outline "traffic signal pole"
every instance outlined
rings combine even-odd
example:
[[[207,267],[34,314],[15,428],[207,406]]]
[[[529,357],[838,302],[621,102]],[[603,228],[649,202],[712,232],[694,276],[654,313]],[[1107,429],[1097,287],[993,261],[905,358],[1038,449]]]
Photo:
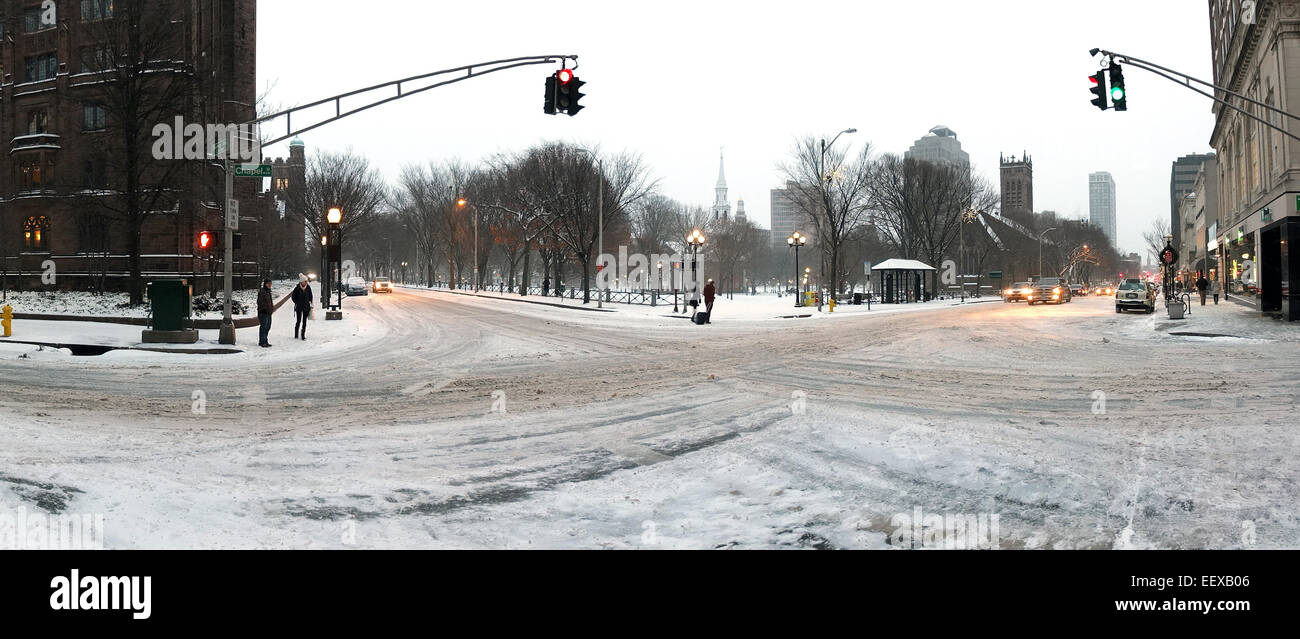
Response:
[[[223,318],[220,328],[218,343],[232,345],[236,344],[236,337],[232,314],[232,298],[233,292],[232,277],[233,244],[230,214],[226,210],[224,229],[224,252],[223,269],[224,291]],[[225,198],[223,206],[223,210],[228,208],[234,196],[234,167],[231,159],[233,148],[225,153],[226,157],[224,161],[225,173]]]
[[[1117,52],[1094,48],[1089,52],[1094,56],[1102,54],[1110,58],[1112,62],[1121,61],[1126,64],[1148,71],[1185,87],[1233,110],[1291,138],[1300,141],[1300,137],[1292,133],[1283,126],[1276,125],[1204,90],[1191,85],[1196,83],[1286,117],[1300,120],[1300,116],[1258,101],[1228,89],[1152,62]]]

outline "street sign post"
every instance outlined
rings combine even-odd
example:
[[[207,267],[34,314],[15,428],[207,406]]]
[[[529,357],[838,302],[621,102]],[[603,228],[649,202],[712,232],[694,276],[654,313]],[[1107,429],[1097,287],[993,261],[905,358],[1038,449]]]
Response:
[[[272,178],[272,165],[268,164],[238,164],[235,168],[235,177]]]
[[[235,199],[229,199],[226,211],[226,228],[232,230],[239,230],[239,201]]]

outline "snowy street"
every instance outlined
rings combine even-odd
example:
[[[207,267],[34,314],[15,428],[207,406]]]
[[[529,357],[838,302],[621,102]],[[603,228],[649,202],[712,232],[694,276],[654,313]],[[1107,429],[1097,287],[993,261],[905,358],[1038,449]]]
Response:
[[[313,322],[306,342],[291,340],[292,311],[277,313],[269,349],[205,356],[117,351],[91,358],[12,344],[0,346],[0,373],[9,392],[0,403],[0,511],[103,513],[110,548],[463,548],[765,548],[778,547],[889,548],[895,514],[997,514],[1002,548],[1278,548],[1300,546],[1294,364],[1300,351],[1294,332],[1235,305],[1194,309],[1190,318],[1253,333],[1219,338],[1169,336],[1163,315],[1115,314],[1110,298],[1079,298],[1061,307],[995,303],[858,311],[824,321],[757,316],[728,320],[728,300],[720,299],[712,326],[694,326],[668,308],[600,313],[402,288],[394,293],[344,299],[344,322]],[[256,342],[253,329],[239,332],[244,348]]]

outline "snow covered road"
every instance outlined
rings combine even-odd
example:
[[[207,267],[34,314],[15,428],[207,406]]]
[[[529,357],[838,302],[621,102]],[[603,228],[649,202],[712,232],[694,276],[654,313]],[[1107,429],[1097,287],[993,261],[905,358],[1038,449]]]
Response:
[[[1297,513],[1296,341],[1176,338],[1155,334],[1152,317],[1114,314],[1109,300],[1086,298],[1058,307],[995,304],[808,320],[725,321],[702,327],[654,313],[595,313],[418,290],[345,300],[345,322],[314,322],[307,343],[289,340],[291,315],[278,314],[271,349],[221,356],[115,353],[90,359],[5,346],[0,355],[0,510],[105,514],[108,547],[483,547],[884,548],[896,541],[899,514],[997,515],[1001,547],[1300,547]]]

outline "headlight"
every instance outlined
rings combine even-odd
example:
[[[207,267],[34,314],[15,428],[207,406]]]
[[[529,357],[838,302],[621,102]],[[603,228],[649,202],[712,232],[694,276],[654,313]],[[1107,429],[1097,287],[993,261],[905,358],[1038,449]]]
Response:
[[[1061,289],[1058,287],[1059,288],[1054,288],[1053,291],[1054,294],[1059,294],[1061,293]]]
[[[1031,289],[1029,288],[1025,288],[1020,291],[1024,294],[1029,294],[1031,293]]]

